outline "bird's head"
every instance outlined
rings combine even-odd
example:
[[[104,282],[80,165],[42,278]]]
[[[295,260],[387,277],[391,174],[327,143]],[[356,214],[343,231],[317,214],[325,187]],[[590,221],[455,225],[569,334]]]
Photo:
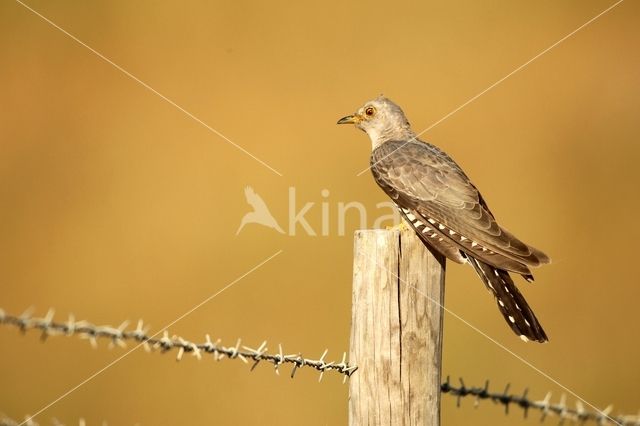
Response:
[[[374,148],[382,143],[391,140],[408,140],[415,136],[405,115],[401,108],[390,100],[381,96],[367,102],[353,114],[343,117],[336,124],[353,124],[358,128],[366,132],[369,136],[372,142]]]

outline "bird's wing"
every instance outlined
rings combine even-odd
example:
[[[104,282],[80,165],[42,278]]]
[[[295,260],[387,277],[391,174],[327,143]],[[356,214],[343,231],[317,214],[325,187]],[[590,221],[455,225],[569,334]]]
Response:
[[[390,141],[381,145],[374,150],[371,157],[371,169],[377,184],[402,208],[409,209],[419,214],[423,220],[428,221],[437,227],[466,252],[484,260],[488,263],[509,270],[521,271],[513,267],[513,260],[523,265],[522,271],[527,271],[526,266],[536,266],[551,261],[544,253],[524,243],[507,231],[499,226],[478,190],[455,162],[445,153],[433,145],[421,142],[412,142]]]
[[[261,211],[268,210],[264,201],[253,189],[252,187],[248,186],[245,189],[245,196],[248,204],[252,206],[255,211]]]
[[[256,196],[255,192],[251,186],[246,186],[244,190],[246,199],[247,199],[247,202],[251,202],[248,200],[254,199],[252,198]]]

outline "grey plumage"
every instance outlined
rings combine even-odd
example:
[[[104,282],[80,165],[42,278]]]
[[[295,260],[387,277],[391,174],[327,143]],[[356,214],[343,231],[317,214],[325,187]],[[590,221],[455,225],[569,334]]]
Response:
[[[509,276],[509,271],[519,274],[529,281],[534,280],[530,268],[551,262],[549,258],[541,251],[526,244],[498,225],[481,194],[454,160],[436,146],[417,140],[400,108],[387,99],[380,97],[364,105],[356,114],[342,119],[339,123],[351,122],[368,133],[372,140],[371,171],[376,182],[396,204],[403,216],[423,242],[451,260],[460,263],[468,262],[495,297],[500,311],[513,331],[524,339],[542,342],[549,340],[531,309]]]

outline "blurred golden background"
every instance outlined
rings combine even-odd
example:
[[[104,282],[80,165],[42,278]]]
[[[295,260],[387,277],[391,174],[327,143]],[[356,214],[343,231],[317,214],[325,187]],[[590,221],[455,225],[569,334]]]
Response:
[[[356,215],[348,216],[346,236],[336,235],[335,210],[338,202],[362,201],[372,218],[385,196],[367,173],[355,176],[368,165],[370,146],[365,134],[334,123],[380,92],[402,105],[417,132],[426,128],[611,5],[613,1],[386,2],[94,2],[29,0],[28,5],[281,173],[276,174],[15,1],[0,3],[0,307],[15,314],[32,305],[40,315],[52,306],[61,320],[69,313],[102,325],[142,318],[157,331],[279,250],[284,252],[172,327],[169,331],[200,341],[206,332],[232,346],[238,337],[254,347],[266,338],[274,350],[281,341],[286,351],[317,357],[328,347],[330,361],[348,350],[351,294],[352,232],[360,227]],[[517,280],[552,340],[546,345],[525,344],[512,334],[471,268],[449,264],[446,306],[599,408],[613,402],[619,411],[637,413],[640,339],[637,259],[639,192],[640,4],[627,0],[422,136],[451,153],[478,185],[499,220],[522,239],[548,252],[555,263],[537,271],[533,286]],[[345,425],[348,389],[339,376],[300,370],[294,380],[261,364],[252,374],[240,361],[184,360],[136,351],[39,415],[45,425],[53,416],[69,424],[83,416],[90,424],[280,424]],[[35,412],[124,353],[121,349],[94,351],[87,342],[59,337],[42,344],[36,335],[0,328],[0,411],[16,418]],[[516,393],[528,387],[534,400],[563,390],[448,314],[445,318],[444,374],[480,386],[488,378],[498,389],[509,382]],[[283,228],[288,218],[288,187],[295,187],[298,206],[314,201],[306,219],[319,233],[322,201],[331,208],[330,236],[288,235],[254,224],[235,235],[243,215],[250,210],[243,193],[248,184],[261,195]],[[535,413],[526,421],[514,406],[507,417],[500,406],[463,400],[459,409],[452,397],[443,396],[443,425],[482,424],[538,424]]]

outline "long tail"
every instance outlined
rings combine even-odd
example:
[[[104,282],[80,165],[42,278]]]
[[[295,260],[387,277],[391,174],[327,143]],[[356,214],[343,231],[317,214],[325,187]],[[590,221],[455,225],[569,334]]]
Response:
[[[512,279],[507,271],[496,268],[467,254],[466,256],[470,264],[474,267],[475,271],[495,297],[500,311],[511,329],[525,341],[530,340],[542,343],[548,341],[547,336],[532,310],[524,298],[515,285]]]

